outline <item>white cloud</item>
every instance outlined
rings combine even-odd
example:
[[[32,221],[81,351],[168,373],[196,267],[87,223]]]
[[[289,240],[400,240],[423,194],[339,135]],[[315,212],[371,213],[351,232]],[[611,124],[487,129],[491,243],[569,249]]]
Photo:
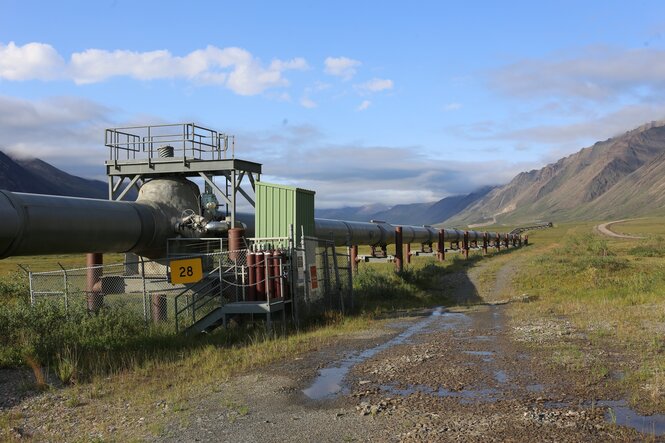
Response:
[[[0,96],[0,149],[16,157],[38,157],[72,174],[104,179],[104,162],[107,158],[107,149],[104,145],[104,128],[116,126],[110,119],[111,110],[95,102],[73,97],[58,97],[37,101],[33,101],[4,96]]]
[[[622,95],[633,95],[648,94],[654,91],[665,92],[665,50],[655,49],[621,49],[602,47],[587,48],[574,56],[558,57],[551,55],[543,59],[528,59],[509,65],[490,73],[489,84],[503,93],[518,97],[546,97],[551,96],[581,98],[594,101],[600,101],[615,98]]]
[[[462,104],[454,102],[453,103],[449,103],[444,106],[444,110],[448,112],[449,111],[453,111],[461,109],[463,107]]]
[[[452,194],[467,193],[482,185],[508,182],[517,172],[537,165],[504,162],[499,169],[494,161],[480,162],[457,162],[431,156],[418,146],[382,146],[351,143],[335,143],[314,125],[295,125],[285,122],[272,131],[235,132],[233,128],[218,128],[236,136],[236,155],[246,159],[262,159],[264,179],[280,183],[288,183],[317,191],[317,206],[322,208],[375,203],[394,204],[437,200]],[[14,155],[31,156],[41,158],[70,173],[100,179],[104,178],[104,162],[109,154],[103,140],[104,128],[142,124],[146,121],[161,123],[153,116],[135,117],[129,121],[118,122],[111,119],[112,110],[91,101],[68,97],[62,97],[39,101],[33,101],[0,96],[0,119],[1,149]]]
[[[356,110],[359,111],[363,111],[367,109],[371,106],[372,102],[368,100],[364,100],[357,108]]]
[[[357,89],[364,92],[378,92],[386,90],[389,90],[393,88],[393,81],[389,79],[375,78],[363,84],[356,85]]]
[[[267,66],[245,49],[235,47],[221,48],[210,45],[203,49],[195,50],[184,56],[175,56],[166,50],[139,52],[124,50],[114,50],[88,49],[84,51],[72,54],[68,64],[51,45],[33,42],[18,48],[13,42],[6,46],[0,46],[0,79],[15,80],[50,80],[58,78],[68,78],[79,84],[98,83],[114,77],[124,76],[142,80],[170,79],[175,78],[188,80],[195,83],[221,85],[240,95],[254,95],[262,93],[268,89],[287,86],[289,81],[283,76],[284,71],[309,69],[307,63],[302,57],[289,60],[274,60]]]
[[[356,68],[362,64],[360,61],[355,60],[345,57],[327,57],[324,62],[325,66],[325,71],[327,74],[343,78],[345,80],[350,80],[356,73]]]
[[[301,98],[300,103],[303,107],[310,109],[317,107],[317,103],[310,99],[306,97],[302,97],[304,98]]]
[[[0,44],[0,79],[13,80],[52,80],[61,77],[66,63],[53,47],[47,44],[37,43],[31,43],[21,46],[17,46],[13,41],[6,45]]]
[[[263,176],[265,180],[278,183],[289,184],[316,191],[317,206],[322,208],[360,205],[374,203],[395,204],[438,200],[448,195],[468,193],[484,185],[506,183],[520,172],[540,165],[507,161],[500,168],[496,168],[496,161],[476,162],[465,162],[433,157],[418,146],[381,146],[350,143],[336,144],[314,127],[288,125],[271,132],[238,133],[236,153],[242,151],[243,158],[263,158]]]

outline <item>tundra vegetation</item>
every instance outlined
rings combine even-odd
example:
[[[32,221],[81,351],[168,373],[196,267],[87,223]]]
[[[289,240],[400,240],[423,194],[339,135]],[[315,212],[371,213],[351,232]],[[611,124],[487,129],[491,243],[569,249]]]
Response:
[[[96,408],[118,408],[139,417],[148,416],[153,405],[165,400],[174,405],[168,414],[185,414],[195,398],[215,383],[284,358],[291,358],[331,344],[344,334],[377,326],[386,318],[399,313],[455,303],[445,283],[451,276],[479,272],[477,297],[465,303],[479,303],[513,299],[529,300],[507,305],[515,341],[544,352],[551,365],[587,374],[591,383],[617,384],[639,408],[648,412],[665,410],[665,266],[665,231],[662,219],[654,218],[614,225],[617,231],[646,237],[641,240],[605,238],[593,232],[594,223],[568,224],[529,233],[530,247],[482,256],[476,251],[466,261],[457,254],[449,254],[443,264],[431,258],[415,258],[400,275],[393,272],[392,264],[363,264],[354,282],[356,311],[345,316],[330,312],[295,329],[280,329],[269,335],[261,325],[244,325],[193,338],[174,335],[171,329],[149,326],[121,308],[105,309],[94,316],[74,307],[65,312],[59,304],[41,303],[31,308],[26,277],[21,272],[5,273],[0,279],[0,367],[30,367],[35,382],[25,390],[57,390],[72,410],[94,416]],[[81,435],[113,426],[113,414],[100,414],[94,423],[82,423]],[[12,409],[0,413],[0,436],[21,421],[21,414]],[[514,263],[507,283],[499,295],[487,290],[507,263]],[[50,260],[51,270],[62,257]],[[50,259],[35,259],[47,267]],[[154,422],[174,418],[161,415]]]

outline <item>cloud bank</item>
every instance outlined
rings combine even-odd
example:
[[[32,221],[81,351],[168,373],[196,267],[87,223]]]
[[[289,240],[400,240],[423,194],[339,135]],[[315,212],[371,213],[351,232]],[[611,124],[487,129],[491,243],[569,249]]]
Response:
[[[199,49],[182,56],[175,56],[167,50],[140,52],[125,50],[116,50],[90,49],[72,54],[67,62],[52,46],[42,43],[29,43],[20,47],[11,41],[7,46],[0,43],[0,79],[15,81],[36,80],[69,80],[79,84],[99,83],[115,77],[130,77],[138,80],[183,79],[201,84],[221,85],[240,95],[256,95],[272,88],[283,87],[289,84],[283,73],[292,70],[304,70],[309,68],[306,59],[299,57],[288,60],[274,59],[267,66],[245,49],[234,47],[220,48],[210,45],[203,49]]]

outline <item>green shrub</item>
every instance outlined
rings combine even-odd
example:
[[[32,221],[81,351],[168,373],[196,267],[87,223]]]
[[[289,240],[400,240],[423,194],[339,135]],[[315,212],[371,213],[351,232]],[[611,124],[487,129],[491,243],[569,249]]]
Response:
[[[30,295],[28,277],[23,273],[16,272],[7,276],[0,278],[0,303],[13,302],[19,300],[28,300]]]
[[[640,257],[665,257],[665,240],[662,236],[658,236],[651,240],[642,242],[637,246],[629,250],[629,254]]]
[[[45,301],[39,302],[33,308],[26,300],[11,304],[0,304],[0,366],[18,366],[26,363],[27,357],[40,363],[55,368],[58,377],[72,381],[79,376],[86,377],[95,373],[102,373],[125,367],[143,357],[130,356],[138,351],[143,354],[156,353],[165,340],[173,337],[172,332],[167,330],[148,326],[141,316],[118,307],[107,307],[94,314],[88,313],[84,307],[70,307],[66,312],[62,304]],[[160,346],[156,346],[157,341],[161,341]]]

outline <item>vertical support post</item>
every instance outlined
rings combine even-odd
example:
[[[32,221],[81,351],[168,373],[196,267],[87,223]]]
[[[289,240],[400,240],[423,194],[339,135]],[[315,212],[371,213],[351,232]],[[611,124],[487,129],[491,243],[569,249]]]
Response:
[[[440,229],[438,233],[438,246],[437,244],[438,251],[438,257],[439,261],[444,261],[445,259],[445,231],[444,229]]]
[[[395,250],[396,248],[395,256],[395,267],[397,272],[403,272],[403,244],[402,227],[398,225],[395,229]]]
[[[86,255],[87,279],[87,285],[86,287],[88,312],[97,312],[103,305],[103,295],[101,285],[103,259],[103,255],[100,253],[90,253]]]
[[[489,233],[485,232],[483,234],[483,255],[487,255],[488,253],[488,234]]]
[[[358,245],[353,245],[349,248],[350,250],[351,273],[356,274],[358,271]]]
[[[468,231],[466,231],[464,232],[463,241],[463,252],[466,259],[468,259],[469,253],[469,235]]]
[[[144,319],[147,323],[148,319],[148,307],[147,294],[145,274],[145,263],[144,259],[141,255],[140,258],[141,277],[142,285],[143,305],[144,315]],[[194,317],[194,304],[192,304],[192,314]]]
[[[508,234],[505,234],[504,237],[504,243],[507,250],[509,247],[509,241]]]
[[[167,321],[167,300],[166,295],[155,293],[151,293],[151,315],[153,323],[158,324]]]
[[[496,233],[496,237],[497,235],[495,242],[495,246],[497,250],[497,252],[500,252],[501,248],[501,241],[500,234],[498,233]]]
[[[236,201],[237,189],[236,176],[237,172],[234,168],[231,172],[231,201],[232,206],[231,211],[231,227],[235,229],[236,223],[235,225],[236,217]]]
[[[412,244],[408,243],[406,245],[406,260],[407,264],[410,264],[411,262],[411,245]]]

